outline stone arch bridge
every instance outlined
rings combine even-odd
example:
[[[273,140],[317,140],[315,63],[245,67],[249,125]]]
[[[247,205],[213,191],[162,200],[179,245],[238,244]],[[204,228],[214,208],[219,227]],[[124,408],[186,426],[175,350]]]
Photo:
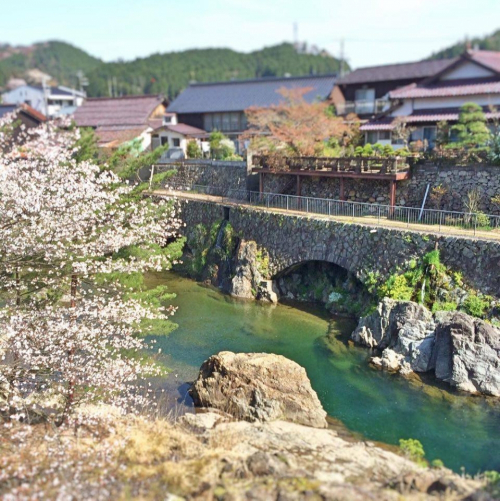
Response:
[[[500,243],[463,237],[447,236],[341,222],[312,215],[300,215],[277,213],[268,210],[234,205],[229,206],[213,202],[180,199],[182,220],[186,223],[186,234],[199,223],[209,226],[226,218],[241,238],[254,241],[269,252],[269,271],[274,278],[293,266],[308,261],[323,261],[335,264],[351,272],[363,283],[371,273],[378,273],[382,278],[386,278],[399,267],[435,248],[437,242],[443,262],[454,270],[462,272],[468,283],[489,294],[500,295]]]

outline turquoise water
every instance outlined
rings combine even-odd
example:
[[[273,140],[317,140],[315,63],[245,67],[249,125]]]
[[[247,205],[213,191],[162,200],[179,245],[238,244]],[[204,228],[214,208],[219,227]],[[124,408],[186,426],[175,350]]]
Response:
[[[344,336],[339,336],[328,349],[324,341],[329,328],[329,321],[320,310],[299,308],[286,305],[271,305],[233,299],[214,290],[173,274],[167,274],[150,278],[151,282],[165,283],[178,296],[172,303],[179,308],[173,320],[180,326],[167,337],[157,337],[157,345],[162,348],[165,363],[173,370],[168,380],[170,388],[178,391],[180,399],[184,398],[188,382],[196,378],[201,363],[211,355],[224,350],[239,352],[266,352],[284,355],[305,367],[312,384],[328,414],[341,421],[348,429],[369,439],[396,445],[400,438],[416,438],[422,442],[429,460],[439,458],[449,467],[457,471],[462,467],[472,474],[480,470],[500,469],[500,404],[498,400],[464,395],[375,370],[368,366],[369,350],[349,345],[346,335],[354,328],[351,321],[337,319],[331,325]]]

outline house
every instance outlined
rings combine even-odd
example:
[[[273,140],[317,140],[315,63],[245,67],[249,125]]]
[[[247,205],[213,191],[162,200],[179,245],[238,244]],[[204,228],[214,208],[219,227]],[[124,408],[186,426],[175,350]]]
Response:
[[[90,127],[95,130],[99,146],[113,149],[135,140],[140,140],[142,150],[151,147],[151,132],[164,124],[164,118],[167,102],[161,95],[142,95],[140,96],[128,96],[112,98],[90,98],[80,107],[76,111],[74,117],[76,124],[80,127]]]
[[[410,141],[421,141],[429,147],[433,148],[437,132],[437,125],[440,121],[455,122],[459,119],[460,106],[468,102],[473,102],[483,107],[488,120],[500,118],[500,114],[496,109],[500,104],[500,52],[476,50],[467,50],[460,56],[451,60],[435,74],[417,82],[413,82],[400,88],[391,90],[387,94],[389,104],[385,110],[361,126],[361,130],[365,132],[366,143],[390,144],[397,148],[402,146],[401,140],[394,137],[393,131],[400,121],[415,129],[411,134]]]
[[[18,136],[22,126],[26,129],[37,127],[48,119],[45,116],[29,106],[25,104],[16,105],[8,104],[0,104],[0,120],[9,115],[14,115],[15,121],[19,123],[13,133],[14,139]]]
[[[387,95],[391,91],[410,84],[420,82],[436,74],[457,59],[450,59],[434,60],[364,67],[357,69],[338,79],[332,94],[332,100],[335,105],[339,116],[354,113],[359,116],[362,120],[382,111],[389,105]]]
[[[203,140],[207,138],[207,134],[204,130],[182,123],[178,123],[176,114],[172,113],[165,113],[163,120],[163,124],[159,127],[151,132],[151,147],[153,150],[160,146],[168,145],[169,149],[164,157],[187,157],[187,146],[190,141],[195,141],[201,149],[207,149]]]
[[[74,113],[77,108],[82,105],[86,97],[84,92],[62,86],[46,86],[32,85],[24,84],[2,93],[3,104],[26,104],[47,117],[52,118],[63,115],[69,115]]]
[[[304,97],[309,103],[319,99],[323,100],[329,98],[335,83],[336,75],[311,75],[300,77],[277,77],[209,83],[200,83],[192,84],[183,91],[169,106],[167,112],[176,113],[179,121],[189,126],[204,130],[209,133],[214,130],[220,131],[234,141],[237,153],[241,153],[244,148],[240,136],[247,128],[247,120],[245,114],[245,110],[251,107],[267,107],[278,104],[283,101],[283,97],[279,92],[281,88],[312,88]]]

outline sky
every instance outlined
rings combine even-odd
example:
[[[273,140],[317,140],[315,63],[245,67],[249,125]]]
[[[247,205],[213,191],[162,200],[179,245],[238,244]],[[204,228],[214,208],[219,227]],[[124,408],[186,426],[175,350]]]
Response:
[[[179,51],[192,48],[225,47],[247,52],[294,39],[294,22],[298,27],[298,39],[326,49],[335,56],[340,54],[341,39],[344,39],[345,58],[354,67],[418,60],[465,37],[483,36],[500,28],[500,0],[210,0],[0,0],[0,41],[16,45],[24,45],[47,40],[62,40],[73,44],[106,61],[121,59],[128,60],[160,52]]]

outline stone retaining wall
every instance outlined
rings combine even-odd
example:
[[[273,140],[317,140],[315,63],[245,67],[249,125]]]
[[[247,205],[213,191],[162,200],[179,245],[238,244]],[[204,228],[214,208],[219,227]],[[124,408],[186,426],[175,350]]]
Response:
[[[420,257],[434,248],[435,242],[439,245],[443,262],[456,271],[461,271],[469,284],[485,292],[498,296],[500,289],[500,243],[464,238],[427,234],[332,221],[307,216],[285,215],[250,208],[236,207],[225,208],[218,204],[194,201],[181,201],[182,213],[187,232],[197,224],[211,225],[215,221],[227,217],[236,232],[246,240],[253,240],[266,249],[270,257],[270,273],[275,276],[292,266],[299,263],[314,260],[330,262],[338,265],[353,273],[363,282],[370,273],[379,273],[382,278],[386,278],[399,266],[403,266],[413,259]]]
[[[232,189],[237,189],[244,190],[249,189],[248,183],[249,179],[247,175],[247,166],[246,162],[240,161],[223,161],[201,160],[183,160],[183,161],[161,164],[156,167],[161,171],[170,170],[175,170],[178,172],[166,182],[183,186],[199,185],[204,186],[210,186],[216,190],[212,194],[221,195]]]
[[[441,209],[461,212],[467,210],[464,204],[468,193],[474,189],[478,189],[481,196],[479,209],[489,214],[500,214],[500,206],[491,202],[491,198],[496,195],[500,195],[500,167],[496,166],[479,165],[464,167],[443,167],[439,168],[433,165],[414,166],[411,179],[407,181],[401,181],[397,183],[397,194],[396,201],[397,205],[421,208],[427,184],[431,184],[429,194],[425,207],[429,209]],[[346,179],[344,181],[344,192],[347,200],[368,203],[389,204],[389,181],[357,179]],[[303,177],[301,195],[310,197],[340,199],[340,180],[336,178],[311,178]],[[296,195],[295,186],[290,180],[295,176],[283,175],[264,175],[264,191],[274,193],[284,193]],[[432,188],[442,185],[447,191],[438,207],[435,199],[431,198]]]

